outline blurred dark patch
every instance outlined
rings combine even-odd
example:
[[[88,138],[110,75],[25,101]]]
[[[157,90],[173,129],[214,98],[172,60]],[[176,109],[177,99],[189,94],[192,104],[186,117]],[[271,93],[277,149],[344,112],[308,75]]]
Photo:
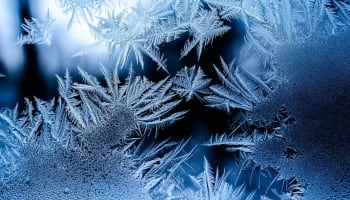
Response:
[[[21,100],[25,97],[31,99],[35,96],[42,99],[48,99],[46,94],[48,90],[44,82],[44,76],[40,72],[38,58],[38,53],[36,47],[32,45],[26,45],[22,47],[25,53],[25,60],[26,60],[23,72],[23,77],[20,81],[19,89],[20,87]],[[22,23],[24,23],[24,18],[29,19],[31,18],[30,7],[30,1],[23,0],[20,4],[20,12]],[[19,101],[20,105],[23,104]]]

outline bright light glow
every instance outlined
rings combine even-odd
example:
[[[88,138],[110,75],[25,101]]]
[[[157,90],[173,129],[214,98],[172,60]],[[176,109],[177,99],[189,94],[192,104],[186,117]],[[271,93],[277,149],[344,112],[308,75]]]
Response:
[[[71,56],[95,42],[95,40],[91,34],[88,25],[82,19],[80,22],[75,19],[70,28],[68,26],[72,13],[64,13],[63,9],[56,0],[37,0],[30,2],[30,10],[33,17],[39,19],[45,19],[48,11],[49,11],[51,18],[55,19],[51,26],[50,30],[52,34],[52,42],[51,46],[41,45],[35,45],[39,51],[39,58],[43,71],[50,74],[58,72],[63,67],[75,67],[74,61],[73,63]],[[10,1],[0,0],[0,22],[5,28],[0,28],[0,58],[6,67],[9,74],[13,74],[20,73],[24,62],[25,62],[23,48],[16,45],[17,38],[20,34],[20,25],[21,21],[19,13],[17,1]],[[140,2],[144,3],[148,0],[113,0],[108,8],[109,12],[117,13],[124,12],[133,12],[132,8]],[[93,57],[90,53],[80,58],[75,58],[75,60],[82,60],[92,64],[100,62],[96,60],[109,60],[100,57],[108,57],[107,49],[102,46],[93,50]],[[103,9],[98,15],[98,17],[107,17],[108,11]],[[93,23],[97,24],[97,17]],[[85,66],[89,68],[94,68],[91,66]]]
[[[6,67],[9,74],[17,74],[22,67],[24,60],[24,55],[22,49],[16,45],[17,37],[19,34],[19,29],[18,29],[20,22],[18,15],[17,5],[16,1],[8,1],[2,0],[4,1],[0,1],[0,22],[1,26],[0,31],[0,59]]]
[[[52,18],[56,19],[52,26],[52,30],[56,32],[57,31],[61,33],[66,32],[63,30],[68,30],[68,37],[66,39],[78,44],[90,44],[94,42],[94,38],[91,36],[89,28],[87,24],[82,21],[80,22],[76,20],[73,22],[72,26],[68,29],[67,25],[68,25],[71,17],[71,13],[64,13],[64,10],[58,4],[56,0],[39,0],[34,2],[37,6],[35,6],[35,13],[42,13],[41,17],[45,17],[44,13],[47,13],[47,9],[49,9],[50,14]],[[115,0],[117,1],[112,1],[110,7],[108,9],[112,8],[113,13],[127,12],[126,11],[130,12],[132,7],[142,0]],[[98,15],[98,17],[106,17],[109,12],[103,9]],[[95,20],[93,25],[96,25],[97,21]]]
[[[84,45],[94,42],[93,38],[90,33],[87,25],[82,23],[73,23],[69,30],[67,26],[71,17],[70,13],[64,13],[62,8],[58,6],[56,0],[41,0],[33,2],[33,10],[35,15],[42,14],[37,17],[44,18],[45,14],[49,10],[51,17],[55,19],[55,22],[53,23],[51,28],[53,33],[53,37],[64,37],[68,44],[73,44]]]

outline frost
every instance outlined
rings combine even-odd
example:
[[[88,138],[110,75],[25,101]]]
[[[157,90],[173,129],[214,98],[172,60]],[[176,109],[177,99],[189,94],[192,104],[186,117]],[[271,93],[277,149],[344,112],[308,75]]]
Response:
[[[59,86],[59,91],[60,95],[65,102],[66,110],[72,122],[84,128],[91,121],[96,124],[97,120],[101,115],[105,115],[109,108],[118,105],[123,105],[133,110],[137,121],[146,126],[161,128],[181,118],[185,113],[183,110],[182,112],[168,113],[178,105],[180,101],[174,99],[175,95],[170,91],[171,87],[171,82],[166,78],[157,83],[152,82],[141,76],[134,77],[131,73],[126,80],[126,84],[122,85],[117,76],[117,72],[114,72],[114,77],[110,76],[110,72],[101,65],[101,70],[105,77],[107,84],[107,88],[102,87],[95,78],[89,75],[79,68],[81,74],[85,81],[84,84],[78,83],[72,84],[67,70],[65,80],[58,76]]]
[[[246,160],[239,164],[238,170],[235,172],[235,176],[234,185],[246,185],[246,189],[251,191],[249,195],[252,198],[257,196],[266,198],[271,199],[302,199],[305,191],[305,186],[302,186],[295,178],[285,179],[281,176],[277,170],[271,167],[263,168],[250,159],[246,159]]]
[[[59,96],[47,102],[38,98],[25,99],[25,108],[21,112],[18,107],[0,110],[0,194],[6,198],[29,199],[51,198],[82,199],[98,199],[102,197],[113,199],[148,199],[152,198],[165,199],[302,199],[306,188],[294,178],[284,178],[275,167],[262,167],[248,156],[255,151],[256,144],[274,138],[286,140],[284,132],[295,120],[283,105],[272,119],[256,119],[253,113],[255,106],[265,101],[269,94],[273,93],[282,79],[278,74],[274,59],[277,48],[285,43],[305,40],[314,36],[326,36],[340,32],[348,25],[350,8],[347,0],[300,1],[283,0],[279,1],[259,0],[234,1],[222,0],[201,0],[140,1],[119,13],[108,7],[114,2],[105,0],[91,1],[59,0],[59,5],[71,15],[68,27],[76,20],[87,23],[97,42],[73,55],[79,56],[101,44],[107,45],[114,67],[113,73],[101,64],[102,81],[78,67],[83,82],[73,82],[68,69],[63,77],[57,75]],[[192,106],[197,103],[202,107],[226,111],[229,126],[226,133],[202,135],[204,137],[175,135],[171,131],[176,121],[185,124]],[[198,66],[204,50],[218,38],[228,32],[234,22],[241,22],[245,31],[243,47],[237,59],[228,63],[220,56],[221,65],[208,69]],[[36,19],[26,20],[23,29],[29,34],[19,37],[18,44],[50,44],[51,38],[49,30],[52,20],[48,13],[46,21]],[[180,63],[196,51],[194,67],[182,67],[174,76],[167,67],[168,61],[162,48],[180,40],[184,41],[176,55]],[[144,70],[148,58],[169,75],[154,82],[141,75],[136,76],[132,69],[133,60]],[[212,165],[208,156],[222,151],[232,157],[227,165]],[[119,68],[131,68],[126,79],[119,79]],[[248,60],[252,58],[258,60],[258,70],[251,69]],[[299,154],[289,147],[284,153],[288,157],[293,158]],[[180,131],[189,132],[187,127],[181,127]]]
[[[128,163],[121,153],[120,144],[128,135],[136,122],[149,127],[162,125],[168,120],[173,121],[177,119],[170,116],[181,116],[175,113],[162,120],[158,118],[154,121],[148,116],[143,117],[142,113],[153,111],[155,116],[162,117],[172,108],[169,104],[163,103],[166,107],[162,109],[161,105],[153,104],[155,99],[161,102],[170,100],[166,95],[169,86],[154,84],[143,79],[144,83],[142,88],[137,88],[142,84],[134,84],[134,78],[127,79],[126,85],[113,87],[113,92],[109,93],[98,84],[96,79],[80,69],[80,72],[84,78],[86,84],[73,83],[67,71],[64,80],[58,76],[60,96],[57,101],[54,99],[48,102],[35,98],[35,104],[26,98],[26,110],[19,114],[16,109],[12,110],[4,110],[0,115],[2,127],[1,131],[2,135],[1,142],[5,145],[2,151],[2,166],[1,175],[10,189],[4,191],[5,196],[9,195],[15,198],[25,199],[30,198],[50,198],[50,196],[60,192],[70,198],[75,198],[79,193],[83,192],[86,198],[95,198],[101,195],[124,200],[124,196],[114,197],[115,192],[106,189],[100,183],[103,177],[114,185],[114,190],[123,185],[121,181],[127,182],[134,187],[139,184],[139,190],[132,191],[123,187],[116,190],[121,194],[129,190],[131,196],[138,197],[143,191],[139,182],[135,179],[126,176],[132,165],[124,169],[123,165]],[[186,157],[177,157],[185,143],[176,147],[173,152],[162,158],[164,164],[153,167],[148,176],[150,181],[154,176],[163,174],[170,164],[176,161],[186,160]],[[84,191],[78,187],[87,188],[94,188],[101,191],[101,194],[95,194],[91,191]],[[144,101],[141,108],[137,105],[141,101],[136,101],[133,97],[140,98]],[[41,175],[26,182],[26,177],[32,177],[37,173]],[[146,191],[158,182],[154,182],[150,185],[145,187]],[[27,191],[27,184],[36,190]],[[88,96],[81,96],[82,91],[90,94]],[[114,93],[116,98],[112,102],[113,98],[110,93]],[[99,119],[97,124],[92,123],[94,119]],[[88,112],[94,106],[94,112]],[[155,91],[161,91],[158,96]],[[60,185],[53,185],[56,181]],[[103,72],[108,74],[105,68]],[[145,155],[143,159],[149,159]],[[92,186],[93,183],[98,185]]]
[[[110,120],[109,115],[114,112],[116,107],[123,106],[132,110],[131,118],[141,125],[147,128],[161,128],[181,118],[185,112],[180,112],[168,113],[177,105],[179,101],[172,101],[175,95],[170,92],[171,82],[165,79],[159,83],[153,83],[144,78],[136,77],[129,77],[125,85],[121,85],[117,78],[112,79],[106,69],[102,67],[106,79],[109,84],[110,88],[105,88],[100,85],[95,78],[89,75],[80,68],[80,71],[85,80],[86,84],[73,83],[67,71],[64,79],[58,76],[59,88],[59,96],[58,100],[53,99],[48,102],[35,98],[34,106],[31,100],[26,99],[26,110],[22,113],[18,113],[17,107],[12,110],[8,109],[4,110],[0,113],[2,154],[1,164],[5,166],[1,172],[1,176],[7,176],[18,168],[17,161],[21,156],[22,148],[28,145],[38,145],[42,148],[52,149],[58,146],[67,149],[75,148],[81,144],[81,139],[86,139],[83,135],[87,127],[92,128],[97,127],[106,120]],[[116,141],[125,139],[126,135],[121,135]],[[125,121],[126,125],[133,127],[129,121]]]
[[[20,152],[19,154],[20,147],[17,139],[13,137],[11,137],[8,133],[3,130],[0,129],[0,163],[1,171],[0,182],[4,182],[8,180],[18,169],[18,167],[17,163],[20,158]]]
[[[187,40],[181,53],[181,58],[185,56],[195,47],[197,47],[197,57],[199,61],[201,53],[205,46],[212,43],[215,37],[220,36],[224,34],[231,29],[229,26],[225,26],[223,22],[220,19],[215,9],[210,11],[203,11],[199,12],[197,17],[190,21],[190,32],[193,36],[193,40]]]
[[[166,60],[159,50],[159,45],[173,41],[179,38],[188,32],[190,35],[181,52],[181,57],[186,56],[193,48],[197,48],[198,60],[202,51],[208,44],[212,43],[215,37],[222,35],[228,31],[230,27],[225,25],[217,14],[216,10],[206,10],[200,1],[196,0],[183,1],[175,0],[164,2],[150,0],[152,1],[141,1],[133,7],[134,12],[130,12],[126,11],[118,13],[109,13],[107,17],[100,17],[96,26],[92,25],[91,29],[98,43],[104,43],[108,48],[111,55],[115,55],[117,51],[119,51],[116,65],[124,67],[129,59],[133,55],[137,62],[143,69],[144,65],[144,56],[148,56],[163,70],[168,72]],[[75,55],[84,54],[84,50]]]
[[[196,192],[188,191],[189,196],[186,197],[189,199],[199,199],[203,200],[208,199],[220,199],[224,200],[233,199],[238,199],[242,198],[242,188],[240,188],[233,190],[232,186],[225,181],[228,175],[224,173],[220,178],[218,170],[214,172],[207,160],[204,157],[204,168],[203,172],[196,177],[191,177],[191,180],[198,189]]]
[[[210,86],[210,90],[212,91],[213,95],[208,96],[205,98],[208,103],[208,106],[229,111],[232,109],[236,109],[251,110],[254,104],[258,103],[264,100],[267,94],[273,92],[268,83],[269,82],[251,73],[233,62],[227,65],[221,57],[222,71],[214,65],[214,67],[219,78],[222,83],[221,85],[216,85]]]
[[[119,120],[115,121],[112,120],[108,122],[113,125],[109,126],[105,124],[90,130],[85,131],[80,135],[83,137],[82,146],[77,145],[73,148],[66,149],[59,146],[48,148],[32,144],[23,148],[21,152],[24,159],[19,162],[20,169],[13,178],[6,183],[7,188],[3,189],[2,197],[6,199],[36,199],[40,198],[49,199],[54,197],[60,199],[101,199],[99,198],[115,199],[136,198],[149,199],[147,195],[143,191],[140,182],[136,179],[128,175],[132,172],[128,168],[124,167],[126,160],[120,153],[113,153],[110,147],[119,143],[118,137],[128,132],[123,126],[124,121]],[[125,114],[124,109],[116,110],[114,111],[120,116]],[[96,135],[96,132],[102,133]],[[126,114],[124,117],[129,118]],[[116,132],[117,128],[120,131]]]
[[[144,183],[144,190],[151,190],[153,195],[158,195],[161,191],[162,187],[167,186],[172,183],[175,179],[179,177],[179,174],[185,172],[183,167],[189,160],[193,155],[196,147],[192,148],[189,152],[185,152],[185,148],[190,140],[190,139],[176,143],[177,142],[171,142],[167,139],[157,144],[146,145],[144,141],[140,141],[135,147],[134,145],[132,149],[126,149],[128,155],[131,159],[132,165],[136,167],[135,176],[141,179]],[[141,151],[145,149],[147,151]]]
[[[108,7],[108,6],[110,2],[109,0],[57,0],[57,2],[63,9],[65,13],[70,13],[71,15],[70,20],[68,24],[68,27],[72,27],[71,26],[75,19],[76,20],[80,21],[81,20],[85,21],[86,23],[90,23],[93,21],[94,15],[102,11],[102,9]]]
[[[55,21],[50,16],[49,12],[48,12],[45,20],[35,19],[37,18],[32,18],[31,20],[27,19],[24,19],[25,23],[25,24],[22,25],[23,30],[28,34],[26,35],[20,35],[18,38],[17,45],[22,46],[26,44],[40,44],[51,45],[51,41],[52,37],[50,30],[50,26]]]
[[[219,0],[205,0],[205,2],[219,10],[219,14],[224,19],[229,20],[233,18],[238,18],[242,20],[244,24],[246,32],[246,36],[245,48],[242,50],[247,54],[254,52],[269,57],[273,56],[276,46],[280,45],[288,41],[301,41],[307,38],[320,35],[326,36],[337,33],[349,24],[349,2],[341,0],[333,0],[315,1],[311,0],[301,1],[294,1],[286,0],[280,1],[258,0],[239,1]]]
[[[203,144],[205,146],[213,147],[216,146],[224,146],[226,151],[233,152],[238,151],[242,153],[251,153],[255,150],[254,149],[255,144],[248,138],[242,138],[234,137],[230,138],[226,135],[224,134],[218,135],[217,133],[214,137],[212,136],[209,141]]]
[[[257,142],[274,138],[287,139],[283,134],[288,128],[291,125],[295,124],[296,120],[287,109],[285,106],[281,106],[275,116],[270,119],[255,119],[250,117],[249,114],[245,114],[244,112],[238,113],[232,121],[231,130],[229,136],[241,137],[246,138],[246,137],[251,138],[253,142]]]
[[[138,77],[134,78],[131,76],[129,76],[127,84],[120,88],[120,102],[125,104],[129,107],[135,110],[135,116],[137,121],[146,126],[161,128],[168,125],[181,118],[187,112],[183,111],[170,113],[180,102],[180,100],[176,100],[174,95],[171,91],[171,82],[166,78],[162,80],[157,83],[150,82],[145,78]]]
[[[306,188],[300,184],[294,177],[287,179],[283,178],[276,169],[271,167],[263,168],[252,161],[248,159],[240,163],[231,170],[227,171],[226,170],[220,171],[218,167],[215,171],[204,156],[202,171],[196,175],[189,174],[182,177],[188,180],[188,182],[185,186],[182,179],[176,179],[167,184],[169,190],[161,190],[157,197],[161,197],[163,199],[171,199],[175,198],[186,199],[202,199],[200,200],[214,199],[291,199],[295,200],[302,199]]]
[[[180,70],[172,80],[174,84],[173,90],[182,97],[183,97],[187,100],[185,101],[189,101],[194,98],[195,98],[201,101],[203,101],[203,95],[207,95],[211,93],[208,89],[211,80],[209,78],[205,78],[205,75],[203,71],[199,66],[198,68],[194,66],[190,68],[186,67]]]
[[[350,9],[349,2],[344,0],[304,1],[293,1],[287,0],[279,1],[257,0],[239,1],[217,0],[173,0],[164,2],[155,0],[141,1],[121,11],[116,11],[112,9],[118,3],[107,0],[86,0],[82,1],[68,0],[59,0],[58,3],[66,13],[71,13],[70,26],[75,19],[88,24],[92,33],[95,37],[96,43],[76,53],[76,57],[94,49],[99,44],[106,44],[112,57],[117,57],[116,66],[126,67],[127,62],[134,58],[143,69],[145,56],[150,58],[163,70],[168,72],[166,59],[159,49],[160,45],[174,41],[182,37],[188,37],[180,53],[180,58],[186,57],[195,47],[198,61],[206,46],[212,43],[216,37],[223,35],[232,28],[227,25],[235,20],[241,21],[246,29],[245,42],[242,51],[242,57],[253,54],[258,54],[263,60],[273,57],[277,46],[289,41],[301,41],[313,36],[335,34],[348,25]],[[33,37],[42,39],[32,41],[32,36],[23,38],[21,45],[28,43],[48,43],[48,35],[47,26],[53,21],[48,18],[46,23],[42,23],[35,19],[31,22],[27,20],[28,25],[23,25],[26,31],[33,29],[36,33]]]

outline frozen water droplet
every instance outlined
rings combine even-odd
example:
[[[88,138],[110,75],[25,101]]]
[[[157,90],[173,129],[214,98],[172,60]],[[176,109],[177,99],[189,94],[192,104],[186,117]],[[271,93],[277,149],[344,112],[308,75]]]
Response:
[[[28,184],[30,183],[30,177],[28,176],[26,177],[25,178],[25,183]]]
[[[70,191],[70,189],[66,187],[64,190],[64,194],[68,194]]]

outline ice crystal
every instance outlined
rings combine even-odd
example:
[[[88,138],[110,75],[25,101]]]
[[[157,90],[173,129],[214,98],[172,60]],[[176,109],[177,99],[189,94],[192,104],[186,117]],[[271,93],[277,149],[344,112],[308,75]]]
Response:
[[[228,65],[221,57],[222,71],[214,65],[214,67],[220,80],[223,84],[210,86],[210,90],[212,91],[213,95],[208,96],[205,98],[207,101],[209,106],[229,111],[237,108],[245,110],[251,110],[254,104],[258,103],[264,100],[264,99],[268,93],[272,92],[272,90],[268,84],[268,82],[257,76],[248,71],[242,67],[235,65],[234,61]]]
[[[213,147],[216,146],[224,146],[226,151],[233,152],[238,151],[244,153],[252,153],[254,150],[254,144],[249,138],[227,137],[227,135],[223,134],[219,135],[217,133],[214,137],[212,136],[209,141],[203,144],[205,146]]]
[[[209,78],[205,78],[205,75],[203,71],[200,67],[197,68],[194,66],[190,68],[186,67],[180,70],[173,79],[172,81],[174,84],[173,90],[182,97],[183,97],[187,100],[185,101],[189,101],[194,98],[195,98],[201,101],[204,101],[203,96],[211,93],[208,89],[211,80]]]
[[[54,20],[50,16],[49,12],[48,12],[45,20],[41,20],[39,19],[33,18],[30,20],[28,19],[24,19],[25,23],[25,24],[22,25],[23,30],[28,34],[26,35],[20,35],[18,38],[17,45],[22,46],[26,44],[40,44],[51,45],[52,33],[51,35],[50,27]]]
[[[84,21],[85,23],[89,23],[93,22],[94,15],[98,13],[102,12],[102,9],[107,9],[110,4],[110,0],[57,0],[57,3],[62,7],[64,12],[67,13],[71,14],[70,20],[68,24],[68,27],[72,27],[71,26],[74,21],[75,20],[80,21]]]

